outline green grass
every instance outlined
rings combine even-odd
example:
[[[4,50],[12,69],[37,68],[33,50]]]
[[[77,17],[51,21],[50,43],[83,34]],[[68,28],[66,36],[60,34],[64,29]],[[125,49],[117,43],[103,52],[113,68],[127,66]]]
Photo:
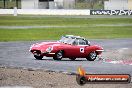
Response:
[[[16,17],[10,16],[0,16],[0,26],[24,26],[29,25],[27,26],[45,25],[68,25],[81,26],[77,28],[72,27],[74,28],[68,27],[70,28],[41,28],[23,29],[1,29],[0,27],[0,41],[17,41],[34,40],[57,40],[63,35],[69,34],[82,36],[82,37],[98,39],[103,39],[120,38],[132,38],[132,26],[95,26],[93,25],[100,24],[104,24],[102,25],[109,24],[132,24],[132,19],[130,18],[72,18],[54,17],[38,17],[26,16],[28,17],[20,16]],[[94,26],[91,26],[92,25]],[[85,26],[87,27],[84,27]]]
[[[132,18],[94,18],[96,19],[92,18],[71,18],[55,17],[43,17],[39,16],[41,17],[37,16],[33,17],[34,16],[20,16],[16,17],[12,16],[0,16],[0,26],[5,26],[3,25],[12,26],[23,26],[28,25],[29,27],[29,25],[33,26],[38,25],[81,25],[79,26],[98,24],[117,24],[121,23],[128,24],[132,24]]]

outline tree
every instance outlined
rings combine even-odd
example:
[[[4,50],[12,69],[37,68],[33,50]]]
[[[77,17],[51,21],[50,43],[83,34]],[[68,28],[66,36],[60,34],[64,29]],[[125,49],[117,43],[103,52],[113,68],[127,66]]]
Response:
[[[18,0],[16,0],[16,6],[18,9]]]
[[[5,10],[6,0],[3,0],[4,2],[4,8]]]
[[[84,2],[86,0],[75,0],[78,2]]]

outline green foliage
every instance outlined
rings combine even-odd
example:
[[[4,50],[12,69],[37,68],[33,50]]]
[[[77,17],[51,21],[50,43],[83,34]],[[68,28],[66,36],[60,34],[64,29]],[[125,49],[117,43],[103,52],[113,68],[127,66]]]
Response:
[[[16,7],[16,0],[11,0],[13,1],[7,0],[5,0],[5,8],[8,9],[14,9],[12,8]],[[4,8],[4,1],[2,0],[0,0],[0,8]],[[18,0],[18,8],[21,8],[21,2],[22,1]]]

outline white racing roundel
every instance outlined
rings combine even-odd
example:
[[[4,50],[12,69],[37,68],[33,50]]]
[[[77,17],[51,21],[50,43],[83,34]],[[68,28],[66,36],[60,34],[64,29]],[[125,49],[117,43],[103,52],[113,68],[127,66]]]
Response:
[[[80,53],[84,53],[84,48],[80,48]]]

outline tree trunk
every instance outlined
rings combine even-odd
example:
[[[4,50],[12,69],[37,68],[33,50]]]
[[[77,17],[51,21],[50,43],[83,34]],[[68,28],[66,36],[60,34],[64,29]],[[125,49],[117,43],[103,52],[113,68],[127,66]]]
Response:
[[[4,4],[4,10],[6,7],[6,0],[3,0]]]
[[[16,6],[18,9],[18,0],[16,0]]]

